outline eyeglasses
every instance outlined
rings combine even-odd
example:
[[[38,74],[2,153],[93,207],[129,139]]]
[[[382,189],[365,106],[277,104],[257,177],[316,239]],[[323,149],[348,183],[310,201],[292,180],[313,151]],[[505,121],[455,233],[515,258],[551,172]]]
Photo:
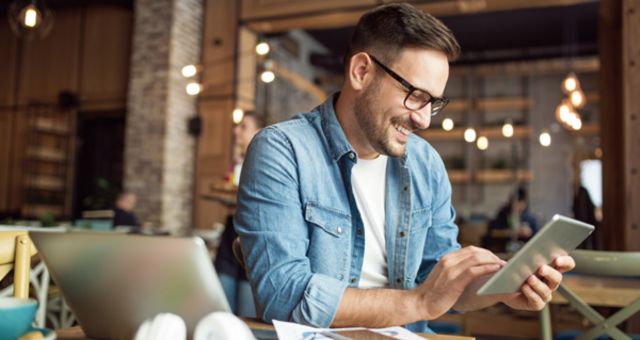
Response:
[[[369,55],[374,62],[390,76],[400,83],[408,92],[403,103],[406,108],[412,111],[417,111],[423,108],[431,102],[431,116],[437,115],[448,104],[449,100],[444,97],[435,97],[425,90],[420,89],[414,86],[395,72],[371,55]]]

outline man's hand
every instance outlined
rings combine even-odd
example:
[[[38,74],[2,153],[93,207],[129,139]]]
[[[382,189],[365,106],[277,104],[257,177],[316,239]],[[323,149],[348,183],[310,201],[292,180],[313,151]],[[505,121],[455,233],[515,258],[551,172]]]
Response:
[[[429,320],[437,318],[451,309],[471,282],[481,277],[495,272],[500,269],[505,262],[486,249],[470,246],[444,256],[439,261],[425,281],[413,291],[417,296],[420,311],[424,319]]]
[[[500,301],[514,309],[539,311],[551,300],[552,292],[556,290],[562,281],[562,273],[569,271],[575,267],[575,262],[571,256],[562,256],[557,258],[552,262],[551,266],[545,265],[539,268],[536,274],[530,276],[522,286],[520,292],[508,294],[501,294],[498,296]]]

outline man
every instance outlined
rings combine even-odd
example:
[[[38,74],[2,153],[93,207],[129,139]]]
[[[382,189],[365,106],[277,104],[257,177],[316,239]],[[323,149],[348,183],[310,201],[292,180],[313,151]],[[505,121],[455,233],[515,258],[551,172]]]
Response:
[[[474,247],[460,248],[450,199],[451,187],[441,158],[429,144],[411,133],[429,126],[431,116],[443,108],[447,100],[442,98],[448,77],[449,61],[458,55],[459,47],[452,34],[440,21],[406,4],[392,4],[379,7],[365,14],[358,23],[346,59],[343,89],[313,111],[264,129],[253,140],[245,161],[239,191],[236,224],[251,283],[256,296],[258,315],[267,322],[273,319],[288,320],[320,327],[359,326],[377,327],[415,323],[407,328],[416,331],[429,331],[425,320],[435,319],[451,309],[463,311],[481,308],[500,302],[519,309],[540,310],[563,278],[560,272],[573,268],[575,262],[569,257],[557,258],[553,266],[544,266],[524,284],[519,293],[479,298],[474,294],[487,275],[496,271],[505,263],[489,251]]]

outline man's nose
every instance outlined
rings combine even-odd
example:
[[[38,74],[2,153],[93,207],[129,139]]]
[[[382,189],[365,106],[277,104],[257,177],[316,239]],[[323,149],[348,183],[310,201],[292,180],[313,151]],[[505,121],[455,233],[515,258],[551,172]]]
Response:
[[[430,124],[431,116],[431,105],[430,103],[420,110],[412,111],[410,115],[411,120],[416,128],[422,130],[428,128]]]

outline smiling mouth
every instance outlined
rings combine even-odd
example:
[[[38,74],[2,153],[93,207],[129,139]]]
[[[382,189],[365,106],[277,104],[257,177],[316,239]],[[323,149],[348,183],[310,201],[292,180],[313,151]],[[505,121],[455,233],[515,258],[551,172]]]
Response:
[[[394,128],[397,129],[395,130],[406,136],[409,136],[412,132],[413,131],[409,129],[402,126],[398,124],[394,124]]]

